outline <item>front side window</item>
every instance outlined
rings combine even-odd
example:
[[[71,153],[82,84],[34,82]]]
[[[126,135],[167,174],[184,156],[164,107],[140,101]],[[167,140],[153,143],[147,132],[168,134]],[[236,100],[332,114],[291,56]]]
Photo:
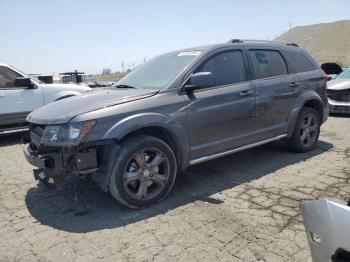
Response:
[[[270,50],[249,50],[249,54],[252,61],[256,79],[266,78],[271,77],[288,74],[287,66],[282,56],[278,51]]]
[[[242,52],[238,50],[233,51],[229,51],[218,54],[208,59],[196,72],[210,72],[213,74],[215,86],[227,85],[241,82],[246,81],[246,75],[244,62]]]
[[[6,67],[0,66],[0,89],[7,89],[14,88],[14,82],[15,78],[20,77],[21,77],[21,75],[10,69]]]

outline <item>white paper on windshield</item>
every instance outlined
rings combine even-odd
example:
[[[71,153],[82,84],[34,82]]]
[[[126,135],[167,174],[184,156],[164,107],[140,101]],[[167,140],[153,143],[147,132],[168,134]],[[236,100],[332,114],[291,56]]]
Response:
[[[188,51],[184,52],[180,52],[177,56],[197,56],[202,52],[200,51]]]

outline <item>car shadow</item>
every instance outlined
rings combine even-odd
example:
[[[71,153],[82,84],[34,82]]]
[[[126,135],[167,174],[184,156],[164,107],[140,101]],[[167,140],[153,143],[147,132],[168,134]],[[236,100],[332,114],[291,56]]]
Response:
[[[22,143],[22,139],[27,130],[23,129],[16,131],[6,132],[0,133],[0,147],[12,146],[13,145],[20,144]]]
[[[350,118],[350,114],[342,114],[330,113],[329,115],[330,117],[339,118]]]
[[[213,198],[212,195],[217,193],[224,194],[224,190],[233,188],[243,183],[258,179],[274,172],[289,165],[301,162],[330,150],[334,145],[320,140],[318,146],[311,152],[301,154],[288,151],[285,144],[281,142],[277,142],[193,166],[178,177],[171,193],[164,201],[154,206],[140,210],[131,210],[120,205],[108,194],[101,191],[98,186],[88,180],[79,181],[75,179],[63,184],[51,191],[40,186],[31,188],[27,192],[25,201],[30,214],[41,223],[60,230],[71,232],[82,233],[124,226],[162,214],[195,201],[203,201],[213,204],[222,204],[221,198]]]

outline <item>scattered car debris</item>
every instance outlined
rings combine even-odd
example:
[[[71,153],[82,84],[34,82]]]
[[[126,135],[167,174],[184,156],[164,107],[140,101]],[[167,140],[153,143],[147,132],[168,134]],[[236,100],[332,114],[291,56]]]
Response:
[[[333,202],[326,199],[306,202],[301,205],[302,216],[311,251],[313,261],[318,262],[343,262],[350,261],[350,207]]]

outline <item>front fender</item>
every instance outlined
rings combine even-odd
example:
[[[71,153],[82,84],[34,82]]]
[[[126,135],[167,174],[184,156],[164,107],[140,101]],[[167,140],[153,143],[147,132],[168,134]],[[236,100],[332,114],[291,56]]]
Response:
[[[189,164],[190,158],[190,144],[188,135],[183,126],[174,119],[167,115],[162,114],[158,113],[141,113],[139,114],[130,116],[120,120],[109,129],[104,135],[103,139],[113,139],[120,140],[130,133],[143,128],[152,127],[158,127],[164,129],[171,137],[177,145],[177,148],[181,156],[180,156],[182,168],[186,168]]]
[[[295,125],[298,117],[301,110],[308,101],[315,101],[321,105],[323,108],[322,104],[323,106],[322,100],[318,93],[312,90],[308,90],[308,91],[302,93],[297,99],[294,104],[290,114],[289,117],[288,123],[288,128],[287,132],[289,137],[293,134],[294,128]]]

